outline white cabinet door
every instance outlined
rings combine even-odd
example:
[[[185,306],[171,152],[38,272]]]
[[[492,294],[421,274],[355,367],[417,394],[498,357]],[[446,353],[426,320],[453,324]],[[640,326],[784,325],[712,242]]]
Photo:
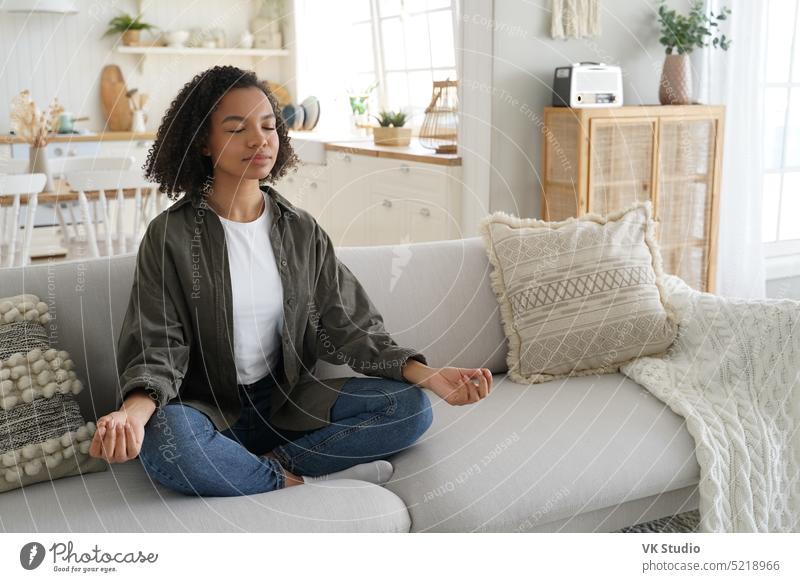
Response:
[[[297,204],[298,192],[298,177],[296,172],[290,172],[279,180],[274,186],[275,190],[290,202],[293,204]]]
[[[365,217],[367,226],[367,244],[376,245],[398,244],[410,241],[408,231],[406,205],[404,200],[379,192],[373,192],[370,196],[370,204]]]
[[[369,192],[367,156],[345,155],[329,155],[330,186],[323,212],[328,226],[326,230],[336,246],[358,246],[368,244],[366,227],[368,219]]]
[[[407,200],[405,204],[406,218],[409,232],[412,233],[414,242],[423,242],[449,239],[448,223],[453,219],[444,208],[437,204],[416,200]]]
[[[460,236],[461,204],[460,167],[416,162],[335,151],[328,151],[329,182],[326,190],[319,188],[319,201],[323,204],[319,214],[325,217],[324,226],[336,245],[378,245],[451,239]],[[313,194],[306,198],[312,206]]]

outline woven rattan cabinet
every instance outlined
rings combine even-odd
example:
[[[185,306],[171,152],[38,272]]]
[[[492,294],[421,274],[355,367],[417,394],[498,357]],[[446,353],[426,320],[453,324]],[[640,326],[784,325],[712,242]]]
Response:
[[[678,275],[694,288],[710,292],[714,290],[719,191],[724,120],[724,106],[691,105],[687,106],[637,106],[595,109],[544,108],[542,210],[544,219],[554,221],[589,213],[602,214],[627,207],[635,201],[652,200],[657,232],[665,272]]]

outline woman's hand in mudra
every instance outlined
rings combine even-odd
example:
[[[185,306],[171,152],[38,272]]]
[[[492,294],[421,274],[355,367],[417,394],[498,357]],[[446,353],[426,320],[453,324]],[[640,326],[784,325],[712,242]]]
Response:
[[[139,454],[144,436],[144,425],[138,417],[128,415],[125,410],[117,410],[97,419],[97,429],[90,444],[89,453],[91,457],[101,458],[110,463],[122,463],[135,458]]]
[[[462,405],[475,403],[487,396],[492,388],[492,373],[486,368],[467,368],[446,367],[442,368],[429,368],[425,378],[418,384],[428,389],[451,405]]]

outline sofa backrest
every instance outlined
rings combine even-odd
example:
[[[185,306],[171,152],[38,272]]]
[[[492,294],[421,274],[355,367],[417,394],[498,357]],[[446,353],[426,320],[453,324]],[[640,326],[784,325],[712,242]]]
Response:
[[[499,309],[489,283],[490,266],[480,236],[458,240],[390,246],[336,248],[337,255],[362,283],[395,340],[401,345],[415,348],[426,355],[431,366],[487,367],[494,373],[505,372],[507,347],[499,316]],[[116,354],[117,338],[130,296],[136,259],[135,253],[111,257],[55,262],[0,270],[0,297],[32,292],[48,303],[52,318],[49,328],[51,344],[69,352],[86,387],[78,398],[86,419],[95,419],[114,409],[119,388]],[[345,366],[336,366],[320,361],[316,371],[321,378],[356,374]]]

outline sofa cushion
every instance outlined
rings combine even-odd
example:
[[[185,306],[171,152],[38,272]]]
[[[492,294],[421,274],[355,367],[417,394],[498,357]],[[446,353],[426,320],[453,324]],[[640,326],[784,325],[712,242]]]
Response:
[[[396,495],[377,485],[356,480],[338,480],[291,488],[255,495],[235,497],[196,497],[182,495],[151,481],[138,460],[112,465],[107,471],[59,481],[57,487],[52,483],[40,483],[0,495],[0,531],[9,532],[329,532],[408,532],[410,520],[404,504]]]
[[[62,350],[68,352],[85,387],[76,397],[84,418],[94,420],[115,409],[119,387],[119,381],[116,368],[116,352],[117,338],[131,292],[135,262],[135,253],[113,257],[59,262],[5,269],[0,280],[0,297],[26,293],[35,294],[48,305],[50,317],[47,327],[49,339]]]
[[[89,457],[88,451],[95,428],[94,422],[85,422],[75,397],[84,388],[74,368],[74,363],[67,352],[51,346],[44,325],[50,321],[49,307],[34,294],[24,294],[0,299],[0,431],[0,493],[42,481],[62,478],[106,469],[106,461]]]
[[[405,500],[412,518],[412,531],[521,531],[546,529],[546,523],[558,523],[561,531],[591,527],[591,523],[571,526],[568,518],[698,484],[699,471],[694,452],[694,443],[681,418],[639,385],[618,373],[561,379],[533,386],[516,384],[505,375],[495,376],[492,392],[484,399],[472,405],[451,406],[427,390],[434,409],[434,423],[415,445],[391,458],[395,471],[386,487]]]
[[[618,366],[637,357],[664,353],[674,340],[677,329],[674,314],[667,308],[661,289],[661,261],[655,238],[650,201],[604,216],[589,214],[559,222],[549,222],[497,212],[483,219],[480,227],[493,268],[491,282],[499,302],[505,333],[509,340],[508,373],[513,380],[523,383],[536,383],[566,376],[620,371]]]
[[[498,304],[492,292],[489,278],[491,270],[481,237],[471,237],[463,239],[410,244],[362,247],[341,247],[336,249],[337,256],[358,278],[383,317],[388,331],[400,345],[414,348],[424,353],[430,366],[487,367],[494,373],[506,372],[507,344],[501,324]],[[323,378],[356,375],[348,367],[319,362],[316,373]]]

